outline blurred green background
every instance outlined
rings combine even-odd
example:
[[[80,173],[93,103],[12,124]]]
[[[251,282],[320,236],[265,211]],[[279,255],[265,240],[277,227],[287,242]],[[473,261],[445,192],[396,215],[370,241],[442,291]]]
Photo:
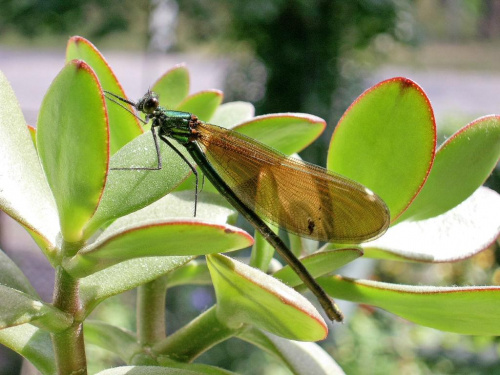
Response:
[[[12,82],[29,122],[35,124],[37,108],[51,80],[64,63],[64,47],[70,35],[81,35],[92,41],[108,58],[133,97],[140,95],[157,78],[148,76],[150,64],[157,64],[159,75],[176,63],[187,61],[192,73],[192,89],[220,88],[224,90],[225,101],[244,100],[254,103],[257,114],[292,111],[309,113],[325,118],[329,125],[324,135],[301,155],[306,159],[324,166],[327,145],[335,124],[347,107],[362,91],[380,80],[400,75],[416,80],[428,94],[436,112],[440,142],[476,117],[500,111],[500,0],[214,0],[110,0],[105,2],[88,0],[0,0],[0,68]],[[347,306],[348,321],[343,326],[335,325],[329,339],[322,344],[349,374],[500,374],[499,346],[497,338],[460,336],[417,326],[379,310]],[[365,266],[363,277],[399,283],[442,285],[500,285],[499,250],[494,246],[468,260],[455,264],[407,264],[386,261]],[[2,215],[0,223],[0,245],[23,269],[44,298],[50,302],[53,274],[27,234]],[[277,360],[235,339],[212,349],[199,360],[246,374],[288,374]],[[168,328],[171,333],[211,305],[214,300],[212,289],[200,287],[170,289],[167,298]],[[100,318],[128,328],[134,329],[134,293],[111,298],[94,312]],[[20,374],[21,359],[0,346],[0,374]],[[89,357],[96,363],[91,372],[119,363],[105,352],[89,346]],[[500,173],[498,167],[486,183],[499,191]],[[44,67],[44,63],[55,66],[54,72]],[[136,82],[127,83],[130,74]]]

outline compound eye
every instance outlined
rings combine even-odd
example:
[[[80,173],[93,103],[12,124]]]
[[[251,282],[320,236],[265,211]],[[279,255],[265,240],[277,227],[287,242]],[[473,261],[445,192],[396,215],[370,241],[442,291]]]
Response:
[[[157,97],[150,97],[144,102],[143,107],[143,112],[147,114],[152,114],[156,109],[159,105],[159,101]]]

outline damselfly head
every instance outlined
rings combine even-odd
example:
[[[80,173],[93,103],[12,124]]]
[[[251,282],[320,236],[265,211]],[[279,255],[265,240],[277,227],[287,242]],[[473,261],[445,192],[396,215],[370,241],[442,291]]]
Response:
[[[138,102],[136,108],[140,111],[146,114],[153,114],[159,105],[159,99],[158,95],[154,92],[152,91],[148,91]]]

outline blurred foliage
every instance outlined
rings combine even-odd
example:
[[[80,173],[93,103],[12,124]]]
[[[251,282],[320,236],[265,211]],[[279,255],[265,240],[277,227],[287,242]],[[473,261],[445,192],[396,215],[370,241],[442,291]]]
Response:
[[[103,2],[96,0],[28,0],[24,1],[10,0],[0,0],[0,34],[9,31],[14,31],[26,37],[31,38],[39,37],[45,34],[74,34],[77,29],[81,34],[85,33],[90,37],[98,39],[117,31],[127,30],[143,16],[147,13],[150,1],[144,0],[137,1],[129,0],[111,0]]]
[[[397,375],[401,374],[412,375],[450,374],[461,375],[499,374],[500,370],[497,347],[498,339],[494,337],[472,336],[466,336],[443,332],[412,324],[381,311],[377,311],[367,308],[361,308],[354,314],[349,325],[340,328],[336,337],[335,345],[327,348],[347,374]]]
[[[296,0],[219,1],[214,8],[201,0],[179,1],[179,11],[197,27],[190,28],[192,39],[199,41],[214,38],[220,33],[237,41],[244,41],[246,46],[265,67],[265,74],[258,74],[258,63],[244,61],[241,65],[244,70],[238,72],[240,80],[242,74],[250,78],[242,83],[257,79],[266,79],[265,94],[257,104],[258,113],[268,113],[288,111],[298,111],[312,113],[328,119],[331,112],[333,93],[341,86],[343,58],[353,49],[366,48],[378,36],[383,35],[388,38],[408,42],[412,36],[410,11],[411,0],[392,1],[358,0],[348,2],[341,0],[316,0],[312,1]],[[229,97],[233,88],[238,89],[237,82],[231,82],[231,74],[225,91]],[[255,94],[251,92],[252,97],[239,99],[255,99]]]

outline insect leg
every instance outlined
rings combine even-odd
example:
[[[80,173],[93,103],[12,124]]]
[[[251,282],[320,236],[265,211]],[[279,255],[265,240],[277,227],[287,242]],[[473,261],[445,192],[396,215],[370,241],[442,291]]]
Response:
[[[151,128],[151,132],[153,137],[157,158],[158,163],[157,167],[152,168],[150,167],[124,167],[110,168],[110,170],[161,170],[162,168],[162,162],[159,144],[158,139],[158,137],[155,131],[155,127],[153,125]]]
[[[161,140],[165,142],[171,149],[176,152],[179,156],[189,167],[193,173],[195,177],[195,198],[194,217],[196,217],[197,210],[198,196],[198,184],[199,178],[198,173],[195,166],[191,164],[189,160],[173,145],[167,137],[161,134],[159,136]]]

